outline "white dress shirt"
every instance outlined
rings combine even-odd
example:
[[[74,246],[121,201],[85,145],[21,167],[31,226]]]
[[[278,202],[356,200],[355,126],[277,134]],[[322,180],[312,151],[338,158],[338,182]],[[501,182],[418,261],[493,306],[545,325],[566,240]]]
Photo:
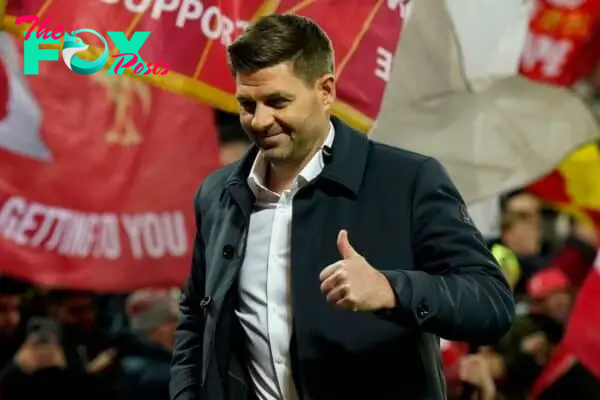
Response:
[[[293,325],[291,304],[290,277],[290,244],[292,213],[292,200],[297,191],[320,174],[324,166],[322,151],[318,151],[295,179],[291,189],[279,194],[268,189],[264,181],[267,168],[259,152],[248,177],[248,183],[256,198],[250,221],[245,256],[239,278],[240,301],[236,312],[246,336],[249,356],[249,370],[256,394],[260,400],[296,400],[298,396],[293,382],[289,349]],[[332,124],[324,145],[331,147],[334,137],[334,129]]]

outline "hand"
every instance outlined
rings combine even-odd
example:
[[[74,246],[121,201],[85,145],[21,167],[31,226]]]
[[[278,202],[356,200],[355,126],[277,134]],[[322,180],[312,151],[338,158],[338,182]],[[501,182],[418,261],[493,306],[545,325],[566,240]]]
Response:
[[[91,374],[95,374],[102,371],[112,364],[117,354],[116,349],[112,348],[104,351],[97,356],[90,362],[86,366],[86,371]]]
[[[341,260],[324,268],[320,274],[321,290],[327,297],[328,301],[343,309],[357,311],[375,311],[387,308],[394,308],[396,302],[394,293],[387,278],[367,262],[351,245],[348,240],[347,230],[341,230],[338,235],[337,246],[341,256]]]
[[[546,336],[543,332],[537,332],[530,335],[523,339],[521,343],[521,351],[524,353],[529,355],[534,358],[539,365],[543,365],[547,360],[549,353],[550,346],[548,340]]]
[[[47,344],[37,344],[37,338],[33,335],[26,340],[15,356],[15,363],[21,370],[27,374],[31,374],[43,369],[54,367],[64,369],[67,365],[62,347],[58,344],[56,338]]]
[[[461,380],[473,386],[479,390],[483,399],[493,399],[496,395],[496,387],[491,374],[485,361],[480,355],[472,354],[464,357],[460,360],[459,369],[459,376]]]
[[[494,351],[491,347],[487,346],[483,346],[478,349],[478,356],[485,362],[490,373],[493,379],[498,379],[502,378],[505,374],[505,367],[504,358],[499,354]]]

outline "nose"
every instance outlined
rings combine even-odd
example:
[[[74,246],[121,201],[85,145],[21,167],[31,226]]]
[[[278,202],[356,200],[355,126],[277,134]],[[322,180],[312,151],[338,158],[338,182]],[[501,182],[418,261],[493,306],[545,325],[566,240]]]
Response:
[[[274,122],[274,118],[271,109],[259,103],[256,107],[251,123],[251,126],[254,131],[264,131],[268,129]]]

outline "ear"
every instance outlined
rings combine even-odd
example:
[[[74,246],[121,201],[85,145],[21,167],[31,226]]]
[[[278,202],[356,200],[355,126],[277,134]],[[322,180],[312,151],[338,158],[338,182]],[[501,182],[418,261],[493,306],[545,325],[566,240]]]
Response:
[[[318,79],[317,84],[317,90],[319,94],[322,103],[324,107],[328,110],[330,109],[335,101],[336,95],[335,81],[336,81],[334,74],[327,74]]]

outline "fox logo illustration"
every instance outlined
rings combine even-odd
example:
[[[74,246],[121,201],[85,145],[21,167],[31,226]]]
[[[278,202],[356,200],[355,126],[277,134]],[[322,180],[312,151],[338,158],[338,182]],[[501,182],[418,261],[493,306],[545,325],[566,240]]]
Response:
[[[108,45],[103,37],[96,32],[90,29],[81,29],[71,33],[65,32],[64,37],[64,42],[62,52],[63,59],[68,68],[77,73],[85,75],[90,75],[100,70],[106,64],[108,57]],[[75,35],[81,32],[86,32],[93,33],[101,39],[104,45],[104,50],[100,56],[94,61],[89,62],[83,60],[76,55],[76,53],[87,50],[89,46],[84,43],[80,38]]]

